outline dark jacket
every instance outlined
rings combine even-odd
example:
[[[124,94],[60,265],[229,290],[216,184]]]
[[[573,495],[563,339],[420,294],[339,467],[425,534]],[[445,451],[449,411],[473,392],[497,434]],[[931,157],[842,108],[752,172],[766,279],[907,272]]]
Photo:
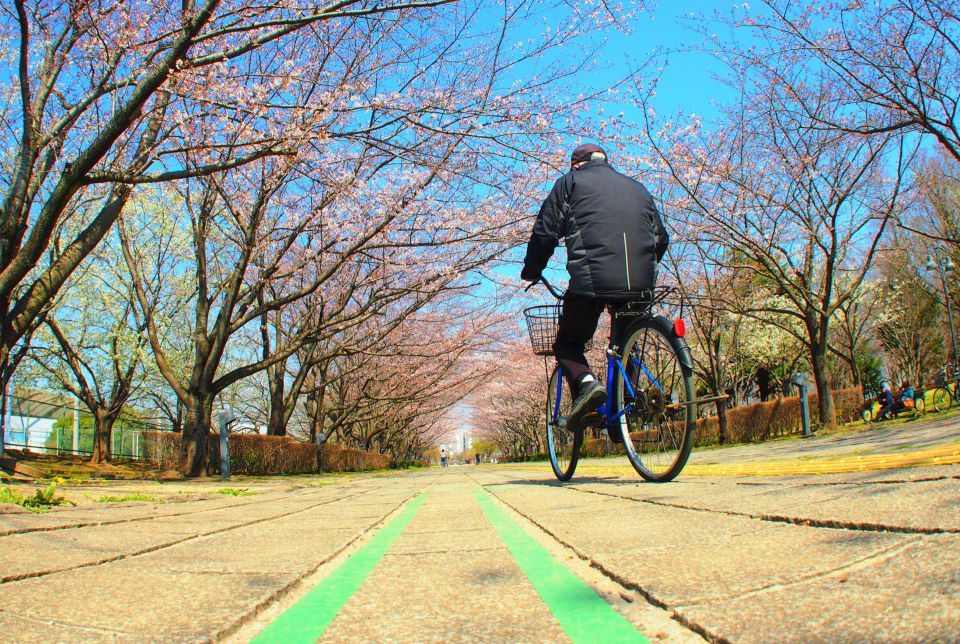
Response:
[[[656,280],[656,264],[663,256],[669,244],[669,237],[651,196],[642,184],[615,171],[606,161],[594,160],[566,174],[558,180],[540,209],[528,246],[521,278],[532,281],[539,278],[560,239],[564,238],[567,248],[567,267],[570,277],[568,293],[611,301],[633,300],[640,291],[654,287]]]

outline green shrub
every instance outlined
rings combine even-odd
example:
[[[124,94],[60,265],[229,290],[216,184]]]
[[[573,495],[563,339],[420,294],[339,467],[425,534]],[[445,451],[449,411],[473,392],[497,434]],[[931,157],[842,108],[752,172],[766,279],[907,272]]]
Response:
[[[33,512],[44,512],[50,507],[65,504],[75,505],[74,503],[56,495],[56,482],[51,482],[47,487],[42,490],[38,488],[32,497],[26,497],[7,487],[0,488],[0,503],[9,503],[21,506]]]
[[[415,469],[424,467],[426,464],[420,460],[410,459],[396,458],[390,466],[393,469]]]
[[[160,502],[160,498],[158,496],[138,493],[132,493],[118,496],[103,496],[96,499],[96,502],[101,503],[109,503],[118,502],[137,501]]]
[[[251,496],[257,493],[251,491],[247,488],[222,488],[215,491],[216,494],[229,495],[237,497],[244,496]]]

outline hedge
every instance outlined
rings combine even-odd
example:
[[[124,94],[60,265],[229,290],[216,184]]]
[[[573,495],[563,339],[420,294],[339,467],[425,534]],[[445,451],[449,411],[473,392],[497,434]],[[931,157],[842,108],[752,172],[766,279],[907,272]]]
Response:
[[[791,396],[768,401],[739,406],[727,410],[728,443],[743,443],[758,442],[778,437],[802,432],[801,408],[799,396]],[[859,411],[863,403],[863,397],[859,387],[832,391],[838,422],[845,422],[859,418]],[[719,425],[716,415],[698,420],[695,435],[695,446],[714,444],[719,443]],[[816,426],[820,423],[817,393],[809,394],[809,409],[811,425]]]
[[[727,410],[728,436],[729,443],[743,443],[758,442],[781,436],[803,432],[799,396],[791,396],[770,401],[739,406]],[[859,387],[833,391],[838,420],[844,422],[859,419],[863,398]],[[694,446],[700,446],[719,443],[719,428],[717,416],[698,419],[694,437]],[[581,456],[606,456],[606,437],[585,439],[581,451]],[[813,392],[809,397],[809,409],[812,425],[819,424],[818,396]],[[611,442],[611,455],[624,455],[623,446]]]
[[[290,437],[252,434],[234,434],[229,437],[231,473],[250,475],[311,473],[317,471],[316,446]],[[336,472],[387,469],[392,461],[392,456],[352,449],[329,443],[323,445],[321,460],[323,470]],[[144,458],[161,470],[177,469],[181,434],[173,432],[144,431]],[[209,452],[208,471],[212,473],[220,472],[219,435],[211,433],[208,438]]]
[[[322,460],[324,471],[337,471],[335,472],[377,470],[390,468],[393,463],[393,456],[348,448],[332,443],[325,443],[323,447]]]

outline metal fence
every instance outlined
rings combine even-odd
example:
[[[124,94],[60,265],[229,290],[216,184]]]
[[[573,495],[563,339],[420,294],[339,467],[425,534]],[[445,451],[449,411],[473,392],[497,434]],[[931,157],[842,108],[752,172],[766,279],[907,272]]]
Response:
[[[58,394],[39,393],[28,397],[11,395],[7,397],[7,403],[0,420],[3,425],[4,448],[27,449],[34,453],[57,454],[92,455],[94,436],[94,417],[77,402]],[[143,459],[143,431],[169,430],[166,424],[152,419],[134,418],[122,414],[114,424],[111,439],[111,457]]]

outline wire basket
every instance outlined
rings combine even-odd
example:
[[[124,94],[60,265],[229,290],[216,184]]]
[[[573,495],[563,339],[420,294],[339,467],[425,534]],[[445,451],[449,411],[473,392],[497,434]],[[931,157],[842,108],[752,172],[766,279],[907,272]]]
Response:
[[[524,313],[531,345],[535,355],[546,356],[553,355],[553,347],[557,334],[559,320],[562,308],[562,304],[552,304],[531,307],[524,309]]]

